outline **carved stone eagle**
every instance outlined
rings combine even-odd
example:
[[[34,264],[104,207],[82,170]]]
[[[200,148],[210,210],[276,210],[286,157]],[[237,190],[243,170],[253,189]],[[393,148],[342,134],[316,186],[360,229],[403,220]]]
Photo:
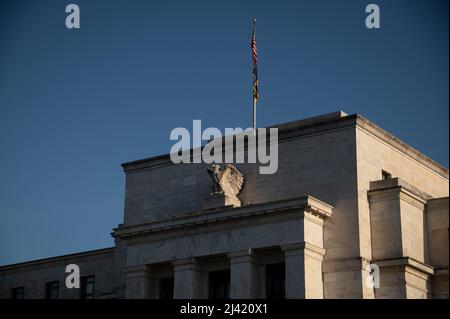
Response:
[[[226,164],[224,169],[221,172],[221,165],[214,164],[207,170],[213,181],[214,192],[222,192],[226,195],[232,197],[237,197],[241,190],[242,186],[244,182],[244,178],[242,174],[238,171],[236,167],[230,164]]]

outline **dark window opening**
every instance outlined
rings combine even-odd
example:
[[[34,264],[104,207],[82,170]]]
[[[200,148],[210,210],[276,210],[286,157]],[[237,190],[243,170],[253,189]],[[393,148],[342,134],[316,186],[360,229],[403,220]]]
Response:
[[[167,278],[161,278],[160,281],[160,299],[173,299],[174,293],[174,277],[169,277]]]
[[[222,271],[211,272],[209,276],[209,295],[210,299],[230,299],[230,270],[226,270]]]
[[[12,299],[24,299],[24,287],[17,287],[12,289]]]
[[[266,266],[266,295],[267,299],[285,299],[285,266],[284,262],[279,264],[272,264]]]
[[[386,171],[382,170],[382,180],[384,180],[391,179],[392,177],[390,173]]]
[[[57,281],[53,281],[55,282],[50,282],[46,284],[46,299],[58,299],[59,289],[59,282]]]
[[[88,276],[86,277],[82,277],[81,280],[81,299],[93,299],[94,297],[94,276]]]

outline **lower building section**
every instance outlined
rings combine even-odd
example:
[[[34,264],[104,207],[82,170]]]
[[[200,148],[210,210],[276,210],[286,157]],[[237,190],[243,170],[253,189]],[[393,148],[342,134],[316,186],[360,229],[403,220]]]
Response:
[[[332,223],[333,207],[310,196],[241,207],[228,207],[204,210],[181,217],[132,226],[120,226],[114,230],[116,245],[111,248],[0,267],[0,298],[69,298],[190,299],[284,299],[385,298],[448,298],[448,198],[430,199],[407,184],[397,179],[374,182],[369,193],[373,260],[358,256],[332,259],[327,253],[323,232],[325,223]]]
[[[248,299],[263,298],[272,299],[295,298],[308,298],[323,299],[322,269],[323,249],[303,243],[298,243],[276,248],[259,249],[255,250],[251,249],[233,252],[226,255],[207,256],[177,260],[167,264],[135,266],[127,268],[126,298],[143,298],[164,299],[173,297],[179,299]]]
[[[162,285],[162,281],[169,282],[167,278],[173,278],[173,297],[182,299],[201,298],[323,298],[322,264],[325,251],[323,244],[323,219],[331,217],[332,207],[309,196],[290,200],[230,209],[208,211],[181,219],[166,225],[161,229],[159,224],[149,224],[138,229],[121,228],[116,230],[116,236],[127,242],[126,294],[127,298],[163,298],[171,288]]]
[[[18,264],[0,267],[0,299],[23,299],[91,299],[95,298],[99,299],[120,298],[124,297],[125,288],[121,279],[123,275],[120,259],[119,245],[115,247],[62,256]]]

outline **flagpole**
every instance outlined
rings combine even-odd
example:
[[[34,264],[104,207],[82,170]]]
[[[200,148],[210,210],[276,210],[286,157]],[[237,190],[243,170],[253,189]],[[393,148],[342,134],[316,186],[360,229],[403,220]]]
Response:
[[[255,97],[254,93],[252,93],[253,107],[253,131],[255,137],[256,135],[256,105],[257,101]],[[253,35],[256,39],[256,18],[253,18]]]
[[[256,134],[256,99],[253,98],[253,131],[255,137]]]

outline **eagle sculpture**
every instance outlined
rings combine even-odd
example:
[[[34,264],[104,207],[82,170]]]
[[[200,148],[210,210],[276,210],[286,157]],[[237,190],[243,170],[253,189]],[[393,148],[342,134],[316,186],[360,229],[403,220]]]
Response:
[[[208,173],[211,177],[213,181],[214,192],[221,192],[228,196],[233,197],[237,197],[241,190],[244,180],[243,175],[238,171],[236,167],[230,164],[226,164],[224,169],[221,172],[221,165],[214,164],[207,169]]]

